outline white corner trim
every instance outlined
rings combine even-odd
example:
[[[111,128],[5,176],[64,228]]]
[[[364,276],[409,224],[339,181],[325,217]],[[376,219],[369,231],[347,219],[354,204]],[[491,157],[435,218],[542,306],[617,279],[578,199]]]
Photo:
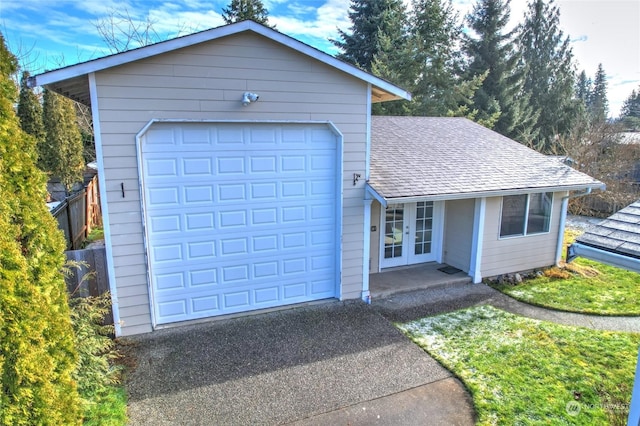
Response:
[[[369,268],[370,256],[371,234],[371,208],[373,200],[369,198],[365,198],[363,202],[364,214],[364,222],[363,226],[364,238],[363,256],[362,275],[362,293],[361,297],[364,302],[371,303],[369,285]]]
[[[481,264],[483,245],[483,241],[486,206],[486,197],[475,199],[474,217],[471,259],[469,271],[469,275],[472,277],[473,283],[477,284],[481,282],[482,278],[481,269]]]
[[[568,202],[570,197],[567,195],[562,198],[560,215],[560,219],[558,231],[558,236],[556,244],[555,263],[557,266],[560,261],[562,256],[562,251],[564,239],[565,226],[566,222]]]
[[[368,181],[370,177],[370,168],[371,146],[371,134],[372,118],[371,114],[372,98],[372,88],[370,82],[367,86],[367,105],[366,128],[366,136],[365,159],[365,174],[364,172],[365,181]]]
[[[640,351],[639,349],[638,360],[636,366],[636,370],[633,388],[628,419],[628,425],[636,425],[640,424]]]
[[[108,202],[108,198],[105,173],[103,149],[101,137],[101,129],[98,102],[97,87],[94,73],[90,73],[88,76],[90,94],[92,107],[91,107],[93,126],[96,155],[98,167],[98,176],[105,243],[105,247],[107,270],[112,306],[115,333],[116,337],[121,336],[121,324],[113,254]]]

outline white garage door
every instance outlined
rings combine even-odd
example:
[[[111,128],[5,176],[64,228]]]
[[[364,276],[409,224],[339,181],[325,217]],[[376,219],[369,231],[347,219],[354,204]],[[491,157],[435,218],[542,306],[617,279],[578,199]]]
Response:
[[[141,139],[146,231],[155,323],[160,324],[335,297],[337,292],[339,246],[338,197],[340,193],[337,167],[339,139],[325,124],[155,123]]]

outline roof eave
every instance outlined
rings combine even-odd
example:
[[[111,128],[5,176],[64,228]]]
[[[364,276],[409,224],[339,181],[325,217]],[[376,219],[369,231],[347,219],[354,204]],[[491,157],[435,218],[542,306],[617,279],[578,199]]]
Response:
[[[408,196],[400,196],[396,197],[383,195],[367,182],[367,188],[377,201],[384,200],[383,205],[398,203],[408,203],[422,201],[439,201],[496,197],[525,194],[539,192],[553,192],[576,191],[588,189],[594,190],[596,189],[605,190],[605,185],[600,182],[589,184],[530,188],[506,189],[502,190],[482,191],[459,193],[418,195]]]

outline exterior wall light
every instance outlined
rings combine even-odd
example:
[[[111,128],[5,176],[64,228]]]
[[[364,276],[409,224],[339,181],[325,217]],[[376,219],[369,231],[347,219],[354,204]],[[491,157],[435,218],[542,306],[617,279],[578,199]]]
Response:
[[[255,102],[259,100],[259,95],[254,93],[249,92],[245,92],[243,95],[242,100],[242,105],[244,106],[248,106],[251,102]]]

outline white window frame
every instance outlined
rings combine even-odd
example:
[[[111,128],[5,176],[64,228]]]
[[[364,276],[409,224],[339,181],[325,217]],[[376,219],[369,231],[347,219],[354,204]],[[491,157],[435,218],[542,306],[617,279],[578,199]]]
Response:
[[[550,233],[553,214],[554,199],[555,197],[553,192],[549,191],[532,193],[522,194],[517,195],[526,195],[525,211],[523,229],[523,234],[504,235],[506,236],[501,235],[501,231],[502,225],[504,200],[507,196],[501,197],[500,219],[498,227],[498,239],[504,239],[519,238],[546,234]],[[531,195],[536,195],[539,194],[551,194],[551,202],[549,214],[548,227],[547,231],[529,233],[528,230],[530,200]]]

